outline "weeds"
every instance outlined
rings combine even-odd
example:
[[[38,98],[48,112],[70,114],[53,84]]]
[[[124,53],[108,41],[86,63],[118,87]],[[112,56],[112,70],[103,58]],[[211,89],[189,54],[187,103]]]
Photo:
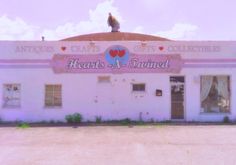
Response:
[[[19,128],[25,129],[30,127],[31,126],[27,123],[20,123],[16,126]]]
[[[100,116],[96,116],[96,123],[101,123],[102,121],[102,117]]]

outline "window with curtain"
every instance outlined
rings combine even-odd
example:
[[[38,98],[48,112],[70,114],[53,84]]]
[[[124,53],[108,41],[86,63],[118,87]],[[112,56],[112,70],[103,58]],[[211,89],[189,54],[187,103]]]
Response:
[[[20,84],[4,84],[3,87],[3,107],[12,107],[12,108],[16,107],[20,107],[20,93],[21,91]]]
[[[229,113],[230,111],[230,98],[231,94],[230,85],[230,76],[224,75],[209,75],[205,76],[201,76],[201,85],[200,89],[201,105],[201,112],[209,113],[213,112],[214,113]]]
[[[60,85],[45,85],[45,106],[48,107],[57,107],[55,106],[59,107],[62,106],[62,86]]]

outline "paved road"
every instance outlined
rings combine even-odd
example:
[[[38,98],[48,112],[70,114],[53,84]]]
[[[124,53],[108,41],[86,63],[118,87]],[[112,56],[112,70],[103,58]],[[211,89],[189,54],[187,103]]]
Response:
[[[16,128],[12,127],[8,128],[0,127],[0,165],[36,165],[40,164],[45,165],[62,165],[66,164],[73,165],[112,165],[130,165],[134,164],[141,165],[170,165],[174,164],[181,165],[225,165],[236,165],[236,126],[136,126],[132,127],[124,126],[100,126],[98,127],[79,127],[75,128],[69,127],[40,127],[24,129]]]

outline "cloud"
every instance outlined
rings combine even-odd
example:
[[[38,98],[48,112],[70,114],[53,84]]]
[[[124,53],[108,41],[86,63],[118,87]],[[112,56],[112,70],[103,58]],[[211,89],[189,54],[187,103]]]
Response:
[[[136,33],[144,33],[144,27],[142,26],[138,26],[131,32]]]
[[[170,30],[162,31],[160,31],[150,34],[151,33],[144,30],[146,29],[142,26],[138,26],[133,29],[132,32],[136,33],[140,33],[153,35],[163,37],[170,39],[177,40],[196,40],[197,36],[198,26],[186,23],[176,23]]]
[[[41,36],[45,36],[45,40],[58,40],[72,36],[83,34],[99,32],[106,32],[111,31],[107,24],[107,17],[109,12],[112,12],[113,15],[115,15],[122,25],[125,21],[122,17],[117,7],[114,6],[114,0],[106,0],[97,4],[96,9],[90,9],[88,13],[90,19],[79,22],[67,22],[64,24],[60,25],[53,29],[46,29],[36,26],[30,24],[20,18],[10,18],[5,15],[0,16],[0,40],[40,40]],[[159,31],[153,34],[159,36],[164,37],[175,40],[190,40],[196,39],[196,35],[198,30],[198,26],[186,23],[177,23],[169,30],[163,31]],[[150,32],[146,32],[144,26],[138,26],[131,32],[140,33],[145,33],[150,34]],[[149,2],[154,4],[154,0],[150,0]]]
[[[66,38],[70,36],[73,36],[82,34],[98,32],[102,32],[102,31],[106,32],[110,31],[110,29],[107,24],[107,19],[109,11],[113,13],[120,22],[124,21],[121,16],[117,8],[113,6],[113,0],[107,0],[103,2],[98,4],[94,10],[89,10],[89,20],[87,21],[82,21],[78,23],[69,22],[63,25],[58,26],[56,29],[47,29],[43,30],[42,35],[45,36],[46,40],[56,40]]]
[[[47,40],[58,40],[72,36],[89,33],[100,32],[106,32],[111,31],[107,24],[108,13],[111,12],[121,23],[124,22],[117,8],[113,5],[114,1],[112,0],[106,0],[98,4],[94,10],[89,10],[89,20],[83,21],[77,23],[73,22],[68,22],[62,25],[60,25],[54,29],[44,29],[37,26],[31,25],[26,22],[20,18],[11,19],[4,15],[0,17],[0,40],[40,40],[42,35]]]
[[[167,7],[165,6],[169,3],[168,1],[170,0],[144,0],[146,1],[142,0],[135,0],[138,2],[145,8],[149,10],[157,10],[157,9],[159,10],[165,8]]]
[[[195,39],[195,38],[197,34],[197,30],[199,29],[198,26],[186,23],[176,23],[170,30],[164,31],[160,31],[154,34],[162,37],[170,38],[168,39],[181,40],[190,40]]]
[[[4,15],[0,17],[0,39],[3,40],[31,40],[36,37],[35,36],[36,33],[39,29],[39,27],[31,25],[30,25],[25,22],[20,18],[11,19],[9,18],[5,15]]]

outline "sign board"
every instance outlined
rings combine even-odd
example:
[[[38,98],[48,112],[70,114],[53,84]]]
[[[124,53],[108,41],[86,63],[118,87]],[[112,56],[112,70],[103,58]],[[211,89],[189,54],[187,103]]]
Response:
[[[90,55],[68,55],[62,54],[64,55],[58,54],[54,55],[52,62],[52,66],[55,73],[168,73],[166,72],[175,73],[179,73],[181,69],[182,65],[181,55],[160,55],[152,54],[154,55],[135,54],[131,54],[125,47],[117,45],[119,46],[113,46],[107,49],[104,54]]]

